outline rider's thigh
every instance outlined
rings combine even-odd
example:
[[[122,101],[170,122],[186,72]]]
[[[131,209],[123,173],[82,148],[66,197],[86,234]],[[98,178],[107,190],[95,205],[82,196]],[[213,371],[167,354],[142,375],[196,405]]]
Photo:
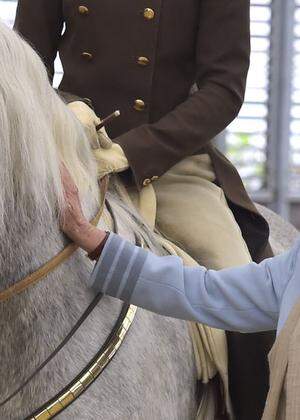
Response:
[[[215,175],[208,155],[198,155],[187,158],[178,163],[153,184],[157,197],[157,216],[156,223],[158,228],[167,238],[176,243],[201,264],[209,268],[219,269],[247,263],[252,260],[238,225],[228,205],[222,189],[214,183]]]

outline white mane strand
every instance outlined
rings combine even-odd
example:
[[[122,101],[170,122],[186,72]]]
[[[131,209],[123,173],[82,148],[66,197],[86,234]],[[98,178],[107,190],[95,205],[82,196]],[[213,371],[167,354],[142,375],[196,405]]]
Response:
[[[12,31],[0,21],[0,212],[0,242],[5,244],[6,249],[20,238],[20,228],[24,233],[33,226],[49,223],[52,217],[56,217],[57,211],[64,203],[59,166],[61,160],[66,165],[82,196],[88,192],[95,196],[97,191],[95,166],[88,141],[80,124],[58,96],[49,83],[46,70],[40,58],[19,35]],[[1,260],[4,256],[0,245],[0,268]]]

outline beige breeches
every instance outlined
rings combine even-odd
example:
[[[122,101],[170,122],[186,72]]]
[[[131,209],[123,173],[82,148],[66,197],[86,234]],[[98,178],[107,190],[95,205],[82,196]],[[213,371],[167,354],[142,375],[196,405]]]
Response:
[[[213,183],[215,179],[214,171],[208,155],[197,155],[185,159],[174,166],[158,180],[152,184],[156,192],[157,204],[157,213],[156,224],[159,230],[169,239],[175,243],[201,264],[209,268],[218,269],[245,264],[252,260],[242,236],[241,232],[227,203],[222,189]]]

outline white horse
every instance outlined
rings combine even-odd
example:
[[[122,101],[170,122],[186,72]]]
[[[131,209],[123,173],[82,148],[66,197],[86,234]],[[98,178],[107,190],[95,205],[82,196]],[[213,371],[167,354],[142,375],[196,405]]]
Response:
[[[60,161],[64,162],[79,188],[86,213],[91,219],[99,208],[95,164],[82,128],[51,87],[41,61],[31,48],[0,22],[0,270],[0,290],[5,289],[37,269],[64,248],[66,241],[58,227],[58,211],[64,204],[59,167]],[[90,388],[66,410],[58,416],[62,419],[185,419],[194,418],[197,410],[196,375],[192,345],[185,322],[165,318],[139,309],[132,326],[116,356]],[[0,387],[1,402],[17,389],[53,351],[68,333],[93,299],[93,294],[85,284],[92,270],[92,264],[81,251],[77,253],[38,284],[0,304],[0,344],[1,364]],[[63,389],[88,363],[100,348],[112,329],[122,307],[119,301],[105,297],[62,350],[16,396],[0,407],[0,419],[24,419]],[[123,216],[119,221],[120,230],[133,240],[133,232],[144,230],[129,213],[121,209],[112,197],[111,204]]]
[[[29,46],[10,30],[0,23],[0,269],[0,292],[39,268],[66,245],[66,240],[59,230],[58,214],[64,203],[59,167],[61,160],[66,165],[79,189],[86,214],[92,219],[99,207],[95,164],[82,128],[50,86],[42,62]],[[1,365],[0,386],[0,418],[14,420],[25,419],[63,389],[89,362],[98,351],[113,328],[122,306],[117,300],[104,297],[64,348],[7,403],[1,403],[23,383],[63,340],[93,299],[93,293],[85,284],[92,270],[92,263],[80,251],[36,285],[0,304],[0,343]],[[104,419],[183,420],[195,418],[198,406],[196,370],[192,345],[186,322],[170,319],[139,309],[129,332],[113,360],[92,385],[64,411],[59,414],[59,419]],[[120,232],[132,241],[137,231],[155,248],[155,240],[141,221],[112,194],[109,202],[116,212]],[[101,224],[111,224],[109,215],[106,210]],[[276,221],[280,227],[277,239],[281,241],[283,225]],[[283,248],[291,243],[288,239]]]

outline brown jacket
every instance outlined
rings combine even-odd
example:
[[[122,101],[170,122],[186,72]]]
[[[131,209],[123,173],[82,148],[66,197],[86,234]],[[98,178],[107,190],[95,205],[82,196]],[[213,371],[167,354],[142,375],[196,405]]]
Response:
[[[98,114],[105,116],[119,107],[123,115],[109,128],[109,133],[122,146],[129,161],[136,181],[139,186],[156,176],[160,176],[178,161],[189,155],[208,151],[212,159],[219,183],[223,188],[241,228],[253,258],[257,260],[263,256],[268,238],[268,227],[251,202],[234,167],[215,148],[209,141],[227,126],[237,114],[243,101],[246,79],[249,63],[249,0],[225,0],[226,7],[221,0],[133,0],[122,4],[107,0],[97,2],[72,0],[19,0],[15,27],[40,53],[49,69],[53,74],[53,62],[58,50],[64,67],[64,77],[59,89],[83,97],[90,97]],[[198,88],[197,92],[189,96],[190,89],[195,82]],[[67,27],[61,36],[64,22]],[[144,101],[134,103],[138,99]]]
[[[254,260],[259,260],[270,252],[268,245],[269,228],[266,222],[259,214],[247,194],[236,170],[226,158],[209,142],[237,116],[243,100],[250,53],[249,15],[249,0],[132,0],[128,1],[102,0],[19,0],[15,28],[38,50],[52,74],[54,58],[59,50],[64,69],[64,77],[59,89],[79,96],[91,98],[97,114],[104,116],[119,108],[123,115],[113,123],[108,132],[123,148],[128,159],[136,182],[139,187],[164,173],[177,162],[187,156],[198,153],[209,153],[215,168],[218,182],[223,189]],[[229,362],[231,391],[239,420],[256,420],[261,416],[268,383],[267,362],[265,356],[270,346],[270,334],[260,337],[227,336],[231,358]],[[198,90],[190,96],[191,87],[196,84]],[[65,22],[66,26],[65,33],[61,34]]]

